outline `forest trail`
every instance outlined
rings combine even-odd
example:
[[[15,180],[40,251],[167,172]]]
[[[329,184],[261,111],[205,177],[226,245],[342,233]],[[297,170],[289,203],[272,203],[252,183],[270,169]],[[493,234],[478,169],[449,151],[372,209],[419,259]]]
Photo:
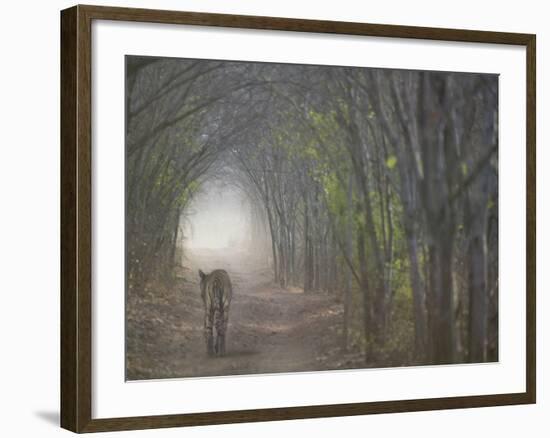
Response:
[[[354,361],[352,357],[342,354],[342,332],[343,306],[332,293],[303,293],[303,289],[293,288],[282,289],[273,283],[271,270],[260,267],[257,261],[222,250],[200,250],[190,254],[185,263],[186,267],[176,285],[181,292],[170,291],[159,296],[153,291],[148,292],[156,299],[139,302],[140,315],[133,316],[131,307],[128,314],[128,324],[132,325],[128,342],[127,379],[132,380],[141,379],[309,371],[345,368]],[[198,268],[208,273],[215,268],[227,269],[233,284],[233,297],[229,317],[225,356],[209,358],[206,353],[202,327],[204,315],[198,281]]]

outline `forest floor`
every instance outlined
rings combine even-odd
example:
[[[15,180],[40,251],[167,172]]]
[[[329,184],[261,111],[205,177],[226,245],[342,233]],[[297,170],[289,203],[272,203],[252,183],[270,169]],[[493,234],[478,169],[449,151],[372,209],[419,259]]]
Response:
[[[271,270],[257,266],[257,261],[216,250],[201,250],[190,254],[185,263],[186,267],[172,287],[148,287],[139,295],[129,294],[127,304],[127,349],[126,376],[128,380],[266,373],[326,370],[365,367],[364,356],[358,353],[344,353],[342,347],[343,304],[332,294],[311,292],[305,294],[302,289],[294,288],[283,289],[273,283]],[[226,342],[226,356],[212,358],[207,356],[203,334],[204,313],[198,280],[198,268],[208,272],[218,267],[228,270],[233,286],[233,299],[231,304]]]

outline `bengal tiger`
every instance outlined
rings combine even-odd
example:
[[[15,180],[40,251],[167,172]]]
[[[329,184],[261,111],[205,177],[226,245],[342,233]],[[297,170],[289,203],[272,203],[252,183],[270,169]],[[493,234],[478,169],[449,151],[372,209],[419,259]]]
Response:
[[[219,269],[215,270],[208,274],[199,269],[201,296],[204,306],[205,313],[204,326],[204,333],[206,342],[207,354],[210,356],[221,356],[225,355],[225,345],[226,333],[228,322],[229,309],[232,297],[232,285],[228,274],[225,270]]]

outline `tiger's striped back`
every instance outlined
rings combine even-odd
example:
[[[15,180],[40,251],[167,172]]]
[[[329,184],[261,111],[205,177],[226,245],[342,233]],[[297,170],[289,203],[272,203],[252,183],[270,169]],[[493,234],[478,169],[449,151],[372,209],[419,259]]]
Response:
[[[230,304],[232,297],[232,285],[228,273],[224,270],[218,269],[206,274],[199,270],[201,294],[205,312],[204,329],[207,351],[208,355],[221,355],[225,354],[225,340],[227,328]]]

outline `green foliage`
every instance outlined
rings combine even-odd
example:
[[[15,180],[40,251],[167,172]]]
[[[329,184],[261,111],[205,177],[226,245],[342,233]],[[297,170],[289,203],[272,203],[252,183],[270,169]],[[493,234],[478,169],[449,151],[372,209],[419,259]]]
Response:
[[[412,363],[414,358],[414,319],[412,302],[410,288],[406,287],[401,287],[396,290],[390,320],[388,325],[385,345],[380,349],[381,360],[391,366],[398,366]]]
[[[397,158],[395,155],[390,155],[387,159],[386,161],[386,165],[390,170],[394,168],[397,163]]]

